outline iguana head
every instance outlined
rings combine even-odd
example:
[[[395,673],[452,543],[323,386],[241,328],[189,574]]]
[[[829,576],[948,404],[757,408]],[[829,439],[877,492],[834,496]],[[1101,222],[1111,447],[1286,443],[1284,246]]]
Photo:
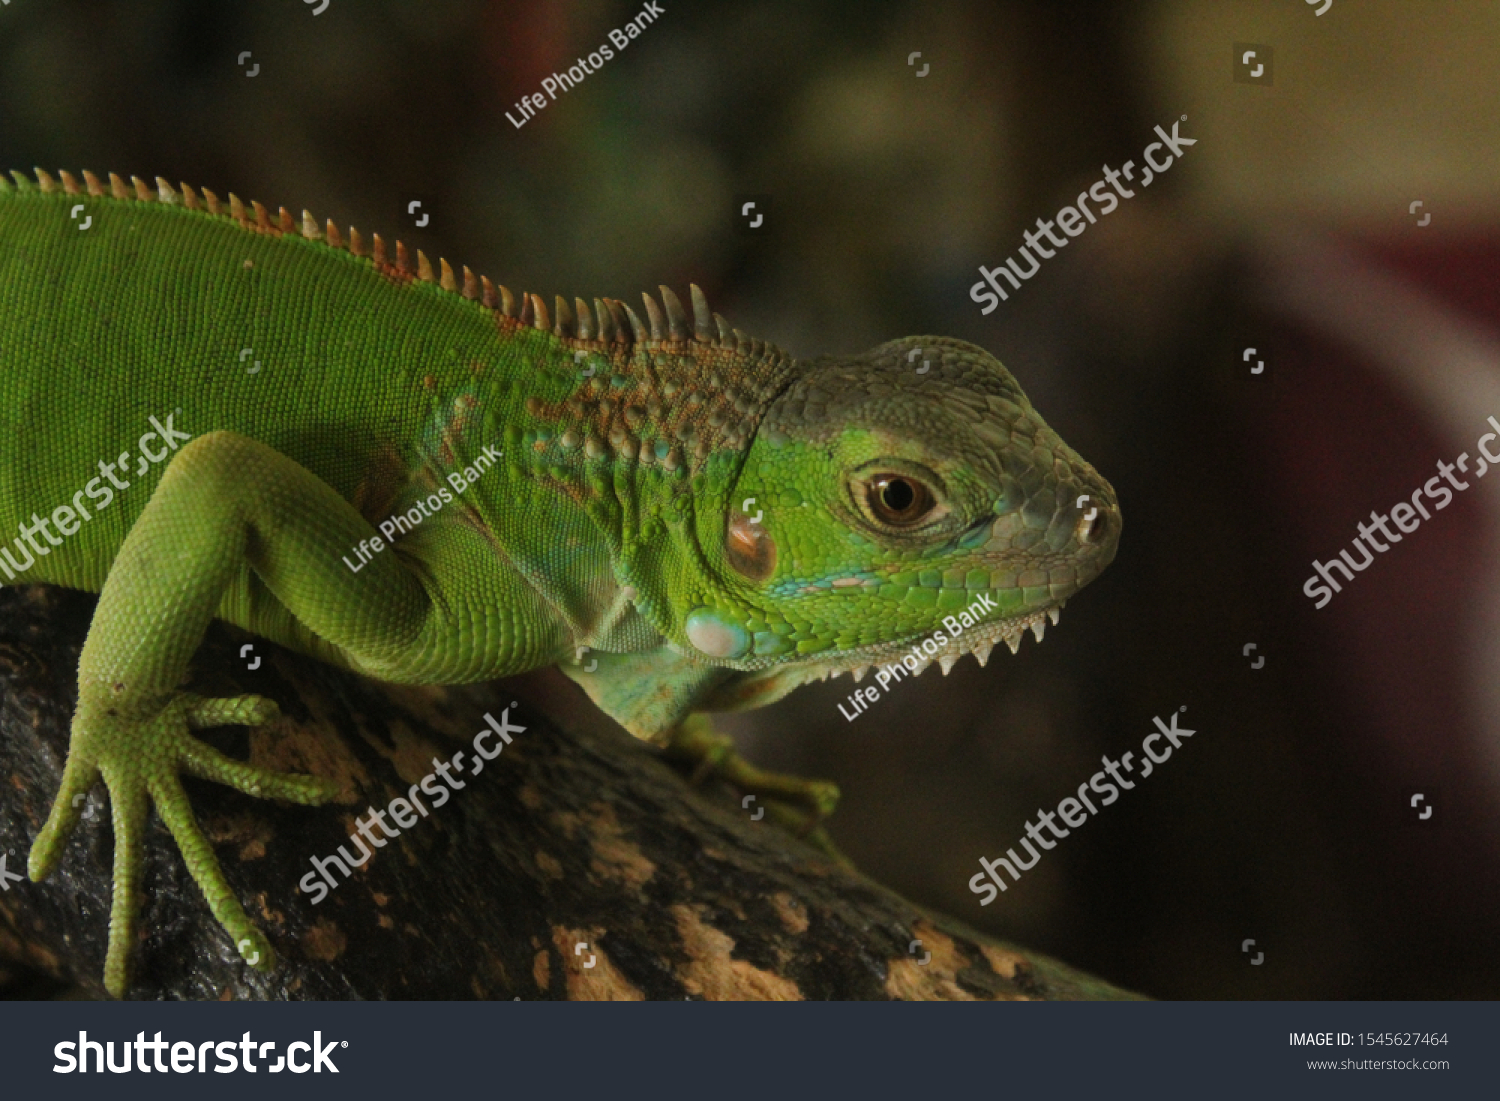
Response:
[[[1046,620],[1112,560],[1122,528],[1114,489],[1042,420],[1005,367],[979,347],[949,338],[914,337],[882,345],[863,355],[812,360],[766,410],[740,470],[723,533],[723,559],[741,609],[702,607],[687,614],[686,637],[701,654],[749,671],[800,662],[839,672],[915,655],[921,667],[937,659],[946,671],[963,653],[974,652],[982,664],[998,639],[1015,649],[1028,626],[1040,640]]]

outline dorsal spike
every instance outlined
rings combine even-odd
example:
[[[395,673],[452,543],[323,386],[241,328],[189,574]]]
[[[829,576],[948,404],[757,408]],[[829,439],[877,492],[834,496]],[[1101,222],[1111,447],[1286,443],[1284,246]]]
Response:
[[[516,319],[518,312],[515,298],[510,289],[503,284],[499,286],[501,311],[504,316]]]
[[[434,282],[434,273],[430,262],[423,251],[418,248],[417,253],[418,266],[417,269],[417,277],[420,281],[427,282]]]
[[[489,278],[482,276],[480,280],[482,291],[482,305],[491,310],[496,310],[500,308],[500,301],[494,285]]]
[[[993,641],[986,641],[975,646],[973,653],[982,668],[986,665],[993,648]]]
[[[682,303],[670,287],[662,284],[659,288],[665,309],[668,332],[672,339],[688,340],[692,335]]]
[[[34,169],[37,184],[40,190],[45,193],[50,193],[56,190],[57,185],[54,179],[49,174],[39,167]]]
[[[184,206],[188,209],[195,210],[202,210],[202,204],[194,189],[184,182],[181,185]]]
[[[259,229],[270,231],[272,227],[269,214],[265,206],[258,201],[252,200],[251,204],[256,216],[256,224]]]
[[[625,312],[629,321],[634,341],[641,342],[649,338],[650,334],[641,320],[629,306],[621,302],[620,306]],[[649,296],[645,296],[649,302]]]
[[[523,292],[520,299],[520,307],[518,320],[522,327],[532,327],[535,315],[532,300],[532,295]]]
[[[737,328],[732,328],[732,334],[737,343],[747,344],[751,343],[751,339],[747,333]]]
[[[396,256],[396,267],[400,271],[409,275],[411,271],[409,254],[405,244],[398,239],[395,246]]]
[[[604,301],[610,315],[614,331],[618,340],[623,343],[632,341],[636,323],[631,322],[628,317],[630,310],[619,300],[606,297]]]
[[[576,329],[576,322],[570,306],[562,296],[558,295],[555,298],[555,323],[553,331],[557,336],[566,338],[574,336]]]
[[[349,250],[352,255],[363,257],[368,253],[362,236],[355,226],[351,225],[349,235]]]
[[[174,204],[180,202],[180,197],[165,178],[158,176],[155,180],[157,187],[157,198],[161,203]]]
[[[97,196],[103,196],[105,192],[103,185],[97,176],[90,171],[86,170],[83,173],[84,181],[90,195]]]
[[[440,258],[439,269],[439,284],[442,289],[453,292],[458,290],[454,273],[447,259]]]
[[[111,196],[117,199],[127,199],[131,197],[128,187],[123,180],[118,174],[111,172],[109,176],[111,188]]]
[[[18,170],[10,170],[10,174],[15,181],[17,189],[21,191],[30,191],[35,188],[30,178],[26,176]]]
[[[290,211],[285,206],[281,206],[278,212],[278,223],[277,228],[284,234],[290,235],[297,233],[297,228],[295,220]]]
[[[1013,655],[1017,653],[1020,647],[1022,636],[1021,630],[1019,628],[1003,636],[1003,640],[1010,649]]]
[[[538,294],[529,294],[529,298],[532,303],[534,314],[533,326],[540,331],[549,331],[552,327],[551,320],[544,300]]]
[[[718,343],[725,345],[734,343],[734,334],[732,328],[725,318],[715,312],[713,319],[717,329],[718,337]]]
[[[480,296],[480,288],[479,281],[469,267],[465,266],[463,270],[464,274],[464,280],[461,294],[465,299],[474,300]]]
[[[75,195],[81,193],[76,179],[69,172],[60,170],[59,176],[65,193]]]
[[[372,235],[372,260],[378,265],[386,265],[388,262],[385,246],[382,237],[377,233]]]
[[[650,338],[659,341],[664,339],[666,334],[666,322],[661,310],[654,299],[646,292],[642,292],[642,296],[650,326],[649,330]]]
[[[137,199],[144,202],[150,202],[155,200],[156,196],[146,182],[137,176],[132,176],[131,180],[135,193]]]
[[[335,222],[331,218],[326,222],[325,238],[328,244],[334,248],[343,248],[343,241],[339,230]]]
[[[309,211],[304,209],[302,213],[301,235],[306,239],[318,240],[322,238],[322,233],[316,221]]]
[[[577,318],[577,334],[580,339],[592,341],[595,335],[595,328],[593,318],[588,305],[583,299],[575,297],[575,310]]]
[[[203,191],[206,207],[211,214],[218,215],[224,212],[216,193],[204,187]]]
[[[1031,630],[1037,642],[1041,643],[1044,638],[1045,628],[1046,624],[1045,620],[1038,619],[1033,621],[1030,625]]]
[[[705,343],[712,343],[715,336],[713,317],[703,292],[697,284],[690,284],[689,288],[694,318],[694,336],[697,341]]]
[[[946,654],[938,658],[943,676],[947,676],[951,670],[957,663],[962,655]]]
[[[598,339],[606,343],[612,342],[615,337],[615,330],[612,316],[601,299],[595,298],[593,302],[595,315],[597,319],[597,331]]]

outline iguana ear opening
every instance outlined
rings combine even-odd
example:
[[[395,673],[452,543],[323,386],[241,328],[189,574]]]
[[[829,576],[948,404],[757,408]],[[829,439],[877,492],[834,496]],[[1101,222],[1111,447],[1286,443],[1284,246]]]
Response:
[[[726,529],[725,544],[726,557],[731,567],[748,580],[757,583],[768,579],[775,570],[777,551],[775,542],[759,523],[738,512],[732,512]]]

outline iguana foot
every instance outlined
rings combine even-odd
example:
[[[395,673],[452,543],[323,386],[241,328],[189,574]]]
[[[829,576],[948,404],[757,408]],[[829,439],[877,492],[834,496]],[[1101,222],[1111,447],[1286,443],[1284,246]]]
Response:
[[[225,879],[210,844],[200,830],[179,779],[180,772],[226,784],[252,796],[278,798],[302,804],[320,804],[338,793],[337,785],[321,778],[277,773],[228,758],[191,735],[189,731],[225,725],[261,726],[279,717],[279,707],[271,700],[254,695],[214,699],[179,693],[153,715],[125,717],[106,701],[81,701],[72,724],[70,748],[59,791],[48,818],[31,849],[27,868],[32,881],[41,881],[58,865],[65,843],[82,815],[79,805],[101,775],[110,794],[114,835],[113,897],[104,975],[106,989],[114,997],[124,997],[129,981],[130,950],[135,940],[146,815],[152,801],[180,848],[189,869],[215,916],[246,961],[265,970],[275,965],[271,945],[249,919]]]
[[[731,739],[714,731],[707,715],[692,714],[674,729],[666,749],[668,756],[691,766],[690,782],[696,784],[712,774],[749,795],[764,797],[766,810],[775,823],[813,844],[844,865],[851,864],[836,848],[821,824],[836,808],[841,793],[834,783],[763,771],[748,761],[737,752]]]

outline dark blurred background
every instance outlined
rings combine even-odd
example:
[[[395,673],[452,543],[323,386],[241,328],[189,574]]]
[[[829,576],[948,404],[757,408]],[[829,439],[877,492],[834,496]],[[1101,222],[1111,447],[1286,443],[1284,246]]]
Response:
[[[800,356],[856,351],[904,334],[947,334],[985,345],[1015,373],[1044,417],[1118,489],[1126,527],[1116,564],[1070,605],[1045,642],[905,684],[851,724],[838,712],[850,680],[805,688],[774,708],[719,720],[759,764],[837,780],[846,794],[830,832],[864,871],[922,902],[1152,996],[1203,998],[1494,998],[1500,990],[1500,851],[1500,570],[1500,488],[1480,481],[1317,611],[1301,590],[1312,560],[1333,558],[1372,509],[1386,510],[1467,449],[1500,410],[1500,76],[1500,4],[1335,0],[1323,16],[1299,0],[1158,0],[1138,3],[665,0],[660,18],[596,73],[517,129],[515,101],[607,40],[639,3],[332,0],[321,14],[298,0],[10,0],[0,11],[0,167],[158,175],[400,238],[521,290],[635,300],[642,289],[698,282],[733,323]],[[1169,173],[1091,228],[987,318],[967,296],[978,270],[1014,253],[1022,234],[1185,115],[1180,132],[1198,140]],[[1079,829],[989,908],[967,889],[979,860],[1017,844],[1028,818],[1062,798],[1181,706],[1194,736],[1156,773]],[[1270,84],[1237,81],[1237,42],[1274,57]],[[1248,345],[1272,365],[1260,378],[1235,371]],[[748,232],[738,206],[753,196],[768,217]],[[576,709],[579,690],[557,677],[558,710]],[[1418,792],[1436,812],[1423,821],[1409,801]]]

